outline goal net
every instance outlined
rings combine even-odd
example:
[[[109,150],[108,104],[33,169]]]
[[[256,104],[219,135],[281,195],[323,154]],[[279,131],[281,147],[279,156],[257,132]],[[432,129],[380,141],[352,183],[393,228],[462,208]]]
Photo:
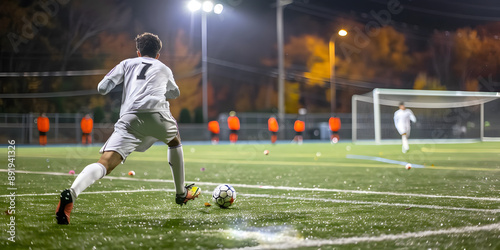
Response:
[[[385,141],[401,139],[394,125],[393,118],[394,113],[398,108],[400,102],[404,102],[405,106],[413,111],[417,119],[417,124],[412,124],[411,139],[430,140],[435,142],[441,140],[450,141],[456,139],[462,141],[479,140],[483,141],[492,140],[500,140],[500,93],[492,92],[448,91],[400,89],[384,89],[376,88],[372,92],[362,95],[353,95],[352,100],[352,138],[353,142],[360,140],[369,140],[379,144]]]

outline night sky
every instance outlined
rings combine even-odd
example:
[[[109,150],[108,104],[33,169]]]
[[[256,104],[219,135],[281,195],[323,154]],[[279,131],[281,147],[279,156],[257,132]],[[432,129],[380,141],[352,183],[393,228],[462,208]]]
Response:
[[[473,1],[461,0],[403,0],[399,1],[387,0],[351,0],[347,1],[331,0],[295,0],[284,8],[284,19],[285,39],[303,34],[313,34],[326,37],[332,32],[331,23],[339,18],[345,18],[355,20],[361,23],[366,23],[374,20],[372,13],[387,12],[388,2],[392,3],[397,2],[403,9],[399,14],[391,15],[389,24],[418,42],[425,43],[434,30],[454,30],[461,27],[474,27],[485,23],[499,21],[500,1],[486,0]],[[225,7],[222,15],[208,14],[208,39],[209,57],[224,60],[236,61],[244,64],[249,63],[253,66],[259,66],[262,57],[276,57],[276,0],[219,0]],[[125,0],[123,1],[113,1],[131,7],[133,13],[131,30],[143,30],[166,36],[173,34],[179,29],[185,30],[189,35],[193,49],[199,49],[201,40],[200,23],[200,13],[190,13],[186,6],[187,0],[157,0],[139,1]],[[26,6],[37,1],[27,0],[21,2],[20,6]],[[96,5],[100,1],[85,1],[85,4]],[[342,23],[335,23],[340,28]]]
[[[284,7],[284,29],[285,45],[295,38],[307,35],[318,37],[325,43],[340,27],[349,30],[349,23],[355,22],[362,25],[373,23],[389,26],[404,36],[404,42],[408,48],[408,56],[419,65],[418,71],[398,72],[392,69],[398,75],[391,80],[380,69],[373,78],[361,79],[364,83],[346,82],[352,86],[364,86],[356,92],[368,92],[375,87],[398,87],[411,88],[418,72],[426,71],[433,76],[441,74],[440,69],[432,66],[441,55],[432,55],[432,38],[436,33],[445,34],[466,27],[473,29],[492,23],[481,39],[488,37],[500,38],[500,1],[486,0],[473,1],[461,0],[351,0],[347,1],[331,0],[290,0],[290,4]],[[172,45],[180,29],[185,32],[188,48],[194,53],[201,52],[201,11],[191,13],[187,8],[187,0],[153,0],[141,1],[131,0],[85,1],[73,0],[50,19],[54,26],[40,28],[38,34],[26,44],[21,44],[21,53],[13,53],[6,36],[2,36],[0,68],[2,72],[31,72],[60,70],[60,57],[54,55],[54,51],[46,48],[52,46],[59,48],[64,45],[66,37],[61,37],[60,29],[68,29],[68,16],[73,8],[91,11],[90,19],[106,19],[115,7],[130,11],[130,15],[100,32],[118,36],[125,34],[127,41],[132,41],[136,33],[149,32],[158,34],[163,41],[162,59],[169,66],[184,58],[172,58]],[[207,14],[208,32],[207,36],[209,65],[208,71],[209,79],[218,88],[230,85],[255,85],[256,89],[265,85],[276,85],[277,36],[276,31],[276,0],[218,0],[225,5],[222,15]],[[38,92],[77,90],[88,90],[89,84],[61,85],[66,89],[50,89],[52,79],[42,79],[43,85],[29,84],[29,79],[4,79],[0,80],[6,83],[2,93],[31,91]],[[496,49],[488,50],[491,44],[484,43],[483,49],[476,57],[479,62],[484,59],[493,58],[488,65],[470,70],[476,76],[488,78],[492,75],[493,82],[498,81],[500,64],[495,61]],[[68,70],[109,70],[112,66],[98,62],[98,58],[87,58],[84,51],[78,50],[69,59]],[[307,84],[307,79],[297,76],[307,72],[305,62],[287,66],[287,79],[293,78],[301,84],[301,92]],[[102,52],[98,56],[116,63],[134,55],[135,48],[130,46],[111,55]],[[315,105],[319,107],[328,105],[323,93],[328,87],[326,83],[321,89],[306,87],[313,98],[319,100]],[[20,2],[9,0],[10,6],[24,10],[31,9],[37,12],[37,0],[25,0]],[[20,33],[19,19],[15,26],[4,21],[0,27],[1,34]],[[458,90],[464,86],[458,84],[460,76],[455,72],[455,79],[442,77],[441,81],[450,89]],[[99,44],[99,33],[86,40],[86,50],[90,44]],[[217,107],[217,111],[225,111],[233,108],[231,100],[224,100],[228,106]],[[446,70],[452,72],[451,64],[442,66]],[[391,8],[399,8],[398,13],[391,13]],[[349,39],[355,39],[357,35],[351,33]],[[378,62],[369,62],[368,69]],[[230,92],[239,92],[237,88],[231,88]],[[61,31],[70,34],[72,30]],[[297,48],[297,50],[306,50],[309,48]],[[40,63],[49,60],[53,63]],[[348,82],[350,76],[344,76]],[[253,98],[259,94],[255,91]]]
[[[258,66],[261,57],[276,56],[276,0],[226,0],[223,15],[208,15],[208,39],[209,57],[225,60],[231,60]],[[464,0],[455,1],[439,0],[403,0],[399,2],[403,10],[398,14],[390,16],[390,24],[416,42],[425,44],[431,34],[436,30],[440,31],[453,30],[463,27],[473,27],[490,22],[500,21],[498,14],[500,10],[500,1],[470,1]],[[388,10],[388,0],[352,0],[348,1],[328,0],[296,0],[284,8],[284,19],[285,39],[305,33],[328,37],[331,30],[330,23],[338,18],[350,18],[362,23],[366,23],[375,19],[371,13],[380,13]],[[144,21],[144,26],[159,32],[172,26],[177,26],[189,31],[193,41],[193,45],[197,46],[200,40],[200,23],[199,14],[191,14],[185,7],[185,1],[150,1],[146,4],[141,6],[137,16]],[[143,15],[147,12],[152,14]]]

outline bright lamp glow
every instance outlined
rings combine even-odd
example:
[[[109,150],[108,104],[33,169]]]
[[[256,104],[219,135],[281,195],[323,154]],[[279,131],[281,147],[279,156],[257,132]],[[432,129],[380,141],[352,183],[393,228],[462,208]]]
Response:
[[[187,6],[190,11],[194,12],[200,9],[201,7],[201,3],[195,0],[191,0],[192,1],[188,2],[188,5]]]
[[[213,9],[213,3],[210,1],[204,1],[202,5],[202,7],[203,11],[207,12],[211,12]]]
[[[221,14],[223,10],[223,5],[221,4],[216,4],[214,7],[214,13],[217,14]]]
[[[341,36],[346,36],[347,35],[347,31],[343,29],[339,30],[338,34]]]

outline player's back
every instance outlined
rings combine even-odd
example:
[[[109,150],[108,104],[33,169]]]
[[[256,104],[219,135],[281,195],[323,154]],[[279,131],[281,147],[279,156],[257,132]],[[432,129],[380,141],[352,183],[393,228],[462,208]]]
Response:
[[[99,87],[103,93],[109,92],[114,86],[123,83],[122,103],[120,116],[127,113],[151,112],[162,111],[168,111],[170,105],[166,99],[170,93],[171,98],[176,98],[179,94],[178,88],[174,80],[172,72],[168,67],[158,60],[150,57],[138,57],[136,58],[126,59],[116,66],[102,81],[103,85]]]
[[[136,57],[138,58],[129,59],[124,61],[124,81],[122,107],[125,111],[136,112],[163,109],[168,109],[168,103],[165,98],[165,94],[167,90],[167,84],[172,75],[170,70],[162,63],[160,61],[153,58],[145,57]]]

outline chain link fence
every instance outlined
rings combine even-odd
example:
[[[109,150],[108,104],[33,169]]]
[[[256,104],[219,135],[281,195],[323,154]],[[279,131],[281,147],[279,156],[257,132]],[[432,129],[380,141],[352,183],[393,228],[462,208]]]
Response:
[[[0,115],[0,140],[5,141],[15,139],[17,144],[38,144],[39,133],[37,127],[36,121],[39,114],[31,113],[26,114],[4,113]],[[299,118],[305,122],[306,129],[304,132],[304,139],[309,140],[321,140],[328,141],[330,137],[330,131],[328,125],[329,114],[317,114],[295,115],[290,114],[285,116],[284,121],[279,121],[280,130],[278,134],[278,140],[292,140],[295,134],[293,127],[295,120]],[[46,114],[50,121],[50,129],[47,133],[48,144],[77,144],[81,143],[82,132],[80,126],[80,122],[85,114],[51,113]],[[264,141],[269,141],[271,134],[268,130],[267,121],[274,114],[266,113],[238,113],[241,125],[239,133],[239,140]],[[183,141],[210,141],[210,135],[206,124],[180,123],[179,130]],[[94,128],[91,135],[93,143],[104,143],[109,137],[114,129],[114,123],[94,123]],[[351,114],[338,114],[342,122],[342,127],[339,134],[341,140],[351,140]],[[228,114],[221,114],[218,118],[221,130],[219,137],[221,141],[228,140],[230,131],[227,126],[227,120]]]

